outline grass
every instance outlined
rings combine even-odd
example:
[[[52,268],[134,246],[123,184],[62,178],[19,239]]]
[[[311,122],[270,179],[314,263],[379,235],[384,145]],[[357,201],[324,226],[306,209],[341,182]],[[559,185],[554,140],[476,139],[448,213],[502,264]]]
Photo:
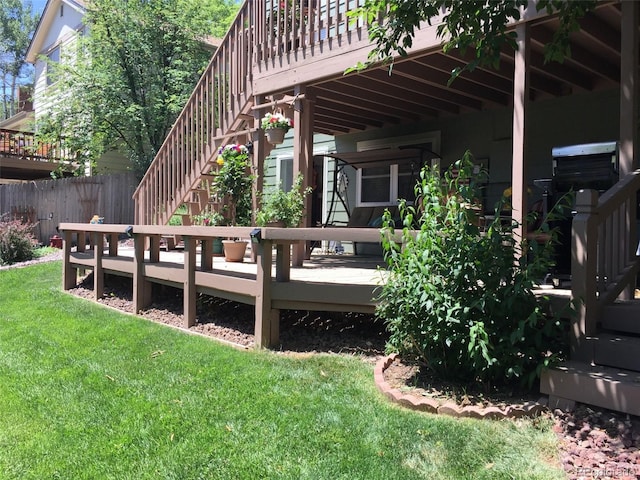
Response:
[[[555,459],[557,445],[548,420],[482,421],[449,418],[403,410],[387,402],[373,385],[372,367],[357,359],[325,354],[299,359],[270,352],[240,351],[202,337],[190,335],[68,295],[61,291],[61,262],[53,262],[0,272],[0,479],[420,479],[564,479]]]

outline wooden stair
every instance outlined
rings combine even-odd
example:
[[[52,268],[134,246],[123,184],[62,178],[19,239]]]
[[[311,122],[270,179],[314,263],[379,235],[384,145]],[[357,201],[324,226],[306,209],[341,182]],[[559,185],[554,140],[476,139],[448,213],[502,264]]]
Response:
[[[211,175],[217,168],[216,160],[218,148],[227,143],[248,143],[256,127],[253,108],[254,102],[251,65],[254,45],[246,40],[251,36],[251,20],[253,16],[253,2],[244,2],[235,19],[206,69],[134,194],[136,224],[166,224],[182,205],[186,205],[187,213],[183,215],[183,225],[191,225],[191,216],[201,213],[205,207],[211,206],[209,198]]]
[[[569,361],[554,369],[544,371],[541,377],[541,392],[550,396],[550,405],[563,405],[568,400],[589,404],[635,415],[640,415],[640,301],[618,301],[604,307],[599,333],[586,338],[590,358],[583,361]]]
[[[549,405],[562,405],[564,400],[570,400],[635,415],[640,415],[640,372],[601,366],[593,366],[586,363],[569,361],[553,369],[544,371],[541,378],[540,389],[543,394],[549,395]]]

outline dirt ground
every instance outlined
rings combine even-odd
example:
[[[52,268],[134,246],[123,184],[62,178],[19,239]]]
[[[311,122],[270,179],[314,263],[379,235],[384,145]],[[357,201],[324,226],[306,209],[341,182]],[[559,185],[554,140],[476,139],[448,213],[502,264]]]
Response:
[[[560,460],[570,480],[595,479],[640,479],[640,418],[585,405],[577,404],[573,412],[554,411],[547,414],[554,418],[554,430],[560,441]],[[372,365],[385,356],[384,348],[387,336],[383,324],[370,315],[327,312],[284,311],[281,316],[280,335],[281,343],[276,350],[286,354],[327,352],[357,356]],[[198,302],[196,325],[189,329],[248,349],[253,346],[253,307],[210,297],[202,297]],[[462,403],[502,405],[509,402],[523,402],[534,398],[514,392],[478,395],[457,395],[451,384],[417,381],[416,367],[398,362],[385,372],[385,380],[398,388],[409,389],[416,395],[443,395]],[[140,315],[150,320],[183,328],[181,291],[158,285],[154,295],[155,302]],[[120,277],[108,276],[105,282],[105,294],[99,302],[125,312],[133,313],[131,280]],[[69,293],[93,300],[92,281],[90,275]],[[27,263],[59,259],[60,254]]]

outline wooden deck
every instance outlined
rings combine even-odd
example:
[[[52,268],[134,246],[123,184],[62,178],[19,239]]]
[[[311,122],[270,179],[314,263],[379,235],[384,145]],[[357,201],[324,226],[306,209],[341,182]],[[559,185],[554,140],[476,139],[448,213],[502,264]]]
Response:
[[[300,229],[224,227],[177,227],[77,224],[61,224],[59,228],[63,236],[64,250],[63,287],[68,290],[77,284],[79,270],[91,269],[94,273],[94,290],[96,298],[101,298],[104,290],[104,275],[109,273],[133,278],[133,299],[135,312],[147,307],[151,300],[151,283],[159,283],[184,289],[184,324],[188,327],[194,324],[196,295],[202,293],[256,306],[255,329],[256,347],[271,347],[279,342],[279,313],[281,309],[293,309],[373,313],[375,306],[375,290],[380,284],[383,275],[377,268],[383,264],[382,258],[345,255],[313,254],[302,265],[291,266],[291,246],[298,242],[330,240],[378,242],[380,238],[379,230],[335,228],[327,229],[304,228]],[[260,231],[260,240],[252,242],[244,263],[232,263],[211,254],[213,237],[237,237],[251,239],[251,231]],[[180,235],[184,243],[184,250],[160,251],[160,238],[166,235]],[[127,230],[133,239],[134,247],[119,247],[118,240]]]
[[[314,253],[300,265],[292,265],[291,248],[296,242],[329,240],[380,242],[379,229],[359,228],[298,228],[294,229],[237,227],[178,227],[77,224],[60,224],[64,242],[63,288],[68,289],[76,287],[79,270],[91,269],[94,273],[94,292],[96,300],[104,295],[104,274],[114,274],[133,278],[133,307],[137,313],[151,303],[151,283],[168,285],[184,290],[184,324],[187,328],[195,323],[197,294],[201,293],[253,305],[255,309],[255,335],[257,347],[270,347],[279,344],[279,314],[282,309],[374,313],[376,289],[382,284],[385,272],[378,267],[385,267],[382,258],[361,256]],[[250,239],[252,230],[260,232],[260,240],[252,243],[243,263],[232,263],[211,254],[213,237],[238,237]],[[180,235],[184,243],[184,250],[161,251],[160,238],[164,235]],[[570,299],[570,292],[559,290],[545,292],[565,304]],[[119,246],[118,239],[126,230],[133,239],[133,247]]]

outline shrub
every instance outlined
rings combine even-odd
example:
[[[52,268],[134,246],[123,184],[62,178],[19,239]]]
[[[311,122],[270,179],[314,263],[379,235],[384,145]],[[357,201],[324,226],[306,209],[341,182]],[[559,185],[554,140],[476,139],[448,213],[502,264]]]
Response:
[[[37,245],[37,241],[33,235],[33,229],[35,225],[23,223],[17,220],[11,220],[5,215],[0,218],[0,264],[12,264],[33,259],[34,255],[34,250]]]
[[[542,369],[560,359],[567,347],[566,334],[558,319],[547,315],[545,305],[548,299],[536,297],[533,290],[537,279],[550,270],[555,233],[544,226],[553,240],[542,247],[534,243],[517,245],[513,236],[515,224],[500,218],[503,202],[496,206],[496,216],[481,231],[475,206],[479,197],[478,175],[473,175],[471,157],[468,152],[462,159],[451,168],[441,177],[438,172],[427,167],[421,173],[421,179],[416,188],[416,206],[408,206],[403,200],[399,206],[403,221],[402,246],[388,239],[389,235],[383,235],[383,244],[389,271],[388,281],[381,288],[377,315],[385,321],[390,334],[388,349],[416,359],[440,377],[462,381],[479,381],[486,385],[510,383],[517,380],[529,387],[538,376]],[[390,214],[386,212],[383,233],[393,233],[394,224]]]

